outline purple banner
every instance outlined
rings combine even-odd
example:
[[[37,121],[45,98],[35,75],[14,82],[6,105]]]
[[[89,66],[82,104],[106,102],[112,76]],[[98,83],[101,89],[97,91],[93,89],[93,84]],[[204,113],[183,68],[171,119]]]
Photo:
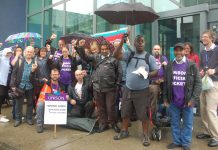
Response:
[[[54,94],[50,93],[46,93],[45,96],[45,101],[67,101],[66,94],[62,93],[59,95]]]

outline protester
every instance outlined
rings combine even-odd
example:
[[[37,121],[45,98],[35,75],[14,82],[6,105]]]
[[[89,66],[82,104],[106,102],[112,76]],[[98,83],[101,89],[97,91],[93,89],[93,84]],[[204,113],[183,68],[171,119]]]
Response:
[[[41,90],[38,101],[37,106],[36,112],[37,120],[37,131],[38,133],[42,133],[44,131],[43,127],[44,123],[44,112],[45,98],[45,94],[48,93],[52,93],[57,94],[63,92],[64,92],[64,86],[58,81],[60,77],[60,74],[58,69],[55,68],[51,70],[51,72],[50,76],[51,80],[50,80],[44,84],[42,89]]]
[[[166,106],[170,105],[169,109],[171,117],[171,124],[172,136],[173,142],[166,147],[169,149],[173,149],[181,146],[185,150],[190,150],[191,140],[192,140],[193,118],[193,108],[195,103],[200,95],[202,85],[200,75],[198,70],[196,64],[188,60],[185,56],[184,44],[179,43],[174,46],[174,51],[175,59],[167,65],[165,72],[165,79],[163,91],[164,101],[164,105]]]
[[[73,82],[71,86],[70,85],[68,89],[69,101],[72,106],[70,110],[69,111],[69,116],[74,117],[91,117],[91,113],[89,116],[86,116],[86,115],[89,110],[86,110],[87,107],[85,106],[89,103],[86,103],[90,100],[89,97],[88,85],[84,79],[83,71],[81,70],[76,70],[75,73],[76,82]],[[94,111],[94,106],[93,109],[92,111]]]
[[[205,129],[204,133],[198,134],[196,137],[199,139],[206,139],[211,138],[208,143],[208,146],[213,147],[217,147],[218,145],[218,118],[217,114],[218,98],[218,90],[217,92],[218,84],[218,47],[213,43],[215,38],[215,34],[212,31],[208,30],[204,32],[203,32],[201,36],[201,40],[205,48],[201,51],[200,56],[200,72],[201,76],[207,75],[212,79],[214,87],[208,90],[204,91],[202,91],[200,98],[200,106],[201,118],[204,125]]]
[[[23,59],[21,58],[23,58],[22,53],[23,53],[23,49],[22,48],[18,46],[18,47],[15,48],[14,53],[14,54],[11,58],[11,65],[14,66],[19,58]]]
[[[27,107],[26,116],[27,122],[29,125],[33,125],[32,117],[33,111],[32,112],[33,108],[33,85],[32,83],[34,82],[35,78],[30,78],[31,73],[32,74],[35,74],[35,71],[37,67],[33,60],[34,54],[34,48],[31,46],[29,46],[25,48],[24,53],[24,58],[19,61],[18,60],[13,68],[12,77],[11,75],[11,80],[10,84],[12,91],[18,93],[18,94],[15,99],[16,103],[15,110],[15,117],[16,115],[14,126],[15,127],[19,126],[22,122],[22,110],[24,99],[25,96],[27,100]]]
[[[135,49],[136,50],[131,50],[124,53],[124,57],[123,58],[127,63],[126,82],[126,86],[124,89],[122,101],[121,111],[122,121],[122,129],[120,133],[118,135],[114,136],[114,140],[119,140],[125,138],[129,136],[128,127],[133,108],[134,107],[135,108],[138,119],[142,122],[143,132],[143,145],[146,146],[150,145],[149,137],[148,133],[149,123],[149,116],[148,112],[150,104],[149,95],[149,78],[154,77],[157,73],[157,68],[154,57],[150,55],[144,50],[145,46],[145,41],[143,36],[140,35],[136,36],[134,43]],[[118,47],[114,52],[114,57],[117,57],[116,58],[120,55],[124,41],[125,37],[125,35],[124,35]],[[148,78],[145,76],[135,73],[139,68],[148,74]]]
[[[11,71],[10,58],[12,55],[12,50],[9,48],[5,48],[2,52],[1,50],[0,59],[0,67],[1,65],[0,70],[0,122],[7,122],[10,120],[5,117],[7,116],[2,115],[1,109],[2,107],[2,105],[8,97],[9,84]]]
[[[85,53],[83,46],[85,45],[85,41],[84,40],[80,40],[79,42],[79,46],[77,51],[81,58],[86,61],[88,62],[92,62],[93,64],[93,68],[94,70],[91,79],[93,87],[94,98],[97,106],[98,115],[99,119],[99,131],[97,132],[102,132],[108,129],[108,122],[110,123],[115,132],[119,132],[120,130],[118,126],[117,125],[117,121],[115,113],[115,92],[118,84],[120,83],[122,75],[122,70],[120,65],[118,61],[114,58],[112,56],[110,52],[109,44],[105,41],[104,40],[101,44],[101,50],[99,54],[97,52],[96,54],[87,56]]]
[[[199,69],[200,63],[199,56],[193,52],[195,51],[194,50],[192,44],[189,42],[185,42],[184,45],[185,52],[185,56],[190,60],[196,63],[196,64]]]

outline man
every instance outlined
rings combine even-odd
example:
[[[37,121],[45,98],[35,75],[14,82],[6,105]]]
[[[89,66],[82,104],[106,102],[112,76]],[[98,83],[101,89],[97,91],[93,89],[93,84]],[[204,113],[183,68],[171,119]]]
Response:
[[[148,134],[149,122],[148,108],[150,107],[149,96],[149,79],[142,76],[134,73],[136,71],[140,68],[148,73],[148,77],[154,77],[157,73],[157,68],[154,57],[150,55],[149,56],[145,50],[144,51],[145,45],[145,41],[143,36],[139,35],[135,38],[134,47],[135,45],[135,51],[131,50],[124,53],[123,61],[124,60],[127,62],[126,77],[126,85],[124,88],[122,103],[121,110],[121,116],[123,120],[122,123],[122,129],[120,133],[116,136],[115,135],[114,140],[119,140],[125,138],[129,136],[128,127],[133,107],[135,108],[138,119],[142,122],[143,132],[144,137],[143,140],[143,145],[146,146],[150,145],[149,138]],[[120,55],[121,51],[124,41],[125,36],[123,36],[123,37],[118,48],[114,51],[114,57],[117,57],[116,58]],[[132,58],[130,60],[130,58],[132,54]]]
[[[21,58],[18,60],[13,68],[11,79],[11,83],[10,84],[11,88],[14,92],[18,92],[21,94],[14,100],[16,100],[15,113],[15,120],[14,127],[15,127],[19,126],[22,122],[22,108],[24,100],[24,97],[26,97],[27,101],[27,109],[26,116],[27,122],[29,125],[33,125],[32,117],[33,109],[33,92],[34,92],[33,88],[34,77],[35,71],[37,67],[37,64],[34,64],[33,58],[34,56],[34,48],[31,46],[27,46],[24,51],[24,57],[22,60]],[[33,78],[30,78],[30,75],[33,74],[32,76]]]
[[[151,102],[152,111],[152,115],[155,116],[155,113],[157,109],[157,104],[159,96],[160,91],[164,90],[163,89],[164,75],[164,69],[165,69],[168,62],[167,58],[166,57],[162,55],[162,50],[160,45],[157,44],[153,46],[152,52],[154,57],[156,61],[156,65],[158,66],[158,73],[156,77],[151,78],[151,85],[149,87]]]
[[[167,66],[165,73],[165,78],[163,94],[164,100],[164,105],[167,106],[170,104],[169,111],[171,115],[171,126],[173,142],[166,147],[169,149],[173,149],[179,147],[183,147],[183,150],[190,150],[190,146],[192,138],[193,118],[193,107],[195,103],[200,95],[202,85],[200,75],[198,70],[196,64],[190,61],[185,57],[185,52],[183,43],[179,43],[174,46],[174,53],[175,57],[174,61],[170,62]],[[183,122],[180,120],[183,119]]]
[[[196,136],[199,139],[206,139],[211,138],[209,142],[208,141],[208,146],[213,147],[217,147],[218,145],[218,118],[217,114],[218,98],[218,90],[217,92],[218,84],[218,47],[213,43],[214,41],[214,34],[212,31],[208,30],[208,31],[203,32],[201,36],[201,40],[203,44],[205,47],[205,49],[201,51],[200,56],[200,72],[201,76],[208,75],[210,76],[213,82],[214,86],[211,90],[202,91],[200,98],[200,104],[201,118],[206,130],[205,131],[205,132]]]
[[[73,107],[69,110],[69,115],[72,117],[89,117],[92,115],[86,116],[88,111],[94,111],[94,106],[92,110],[86,110],[87,107],[86,107],[90,98],[89,97],[88,85],[86,81],[84,79],[83,71],[81,70],[76,70],[75,73],[76,82],[73,82],[71,86],[69,86],[68,91],[69,99],[70,103]]]
[[[50,73],[51,80],[47,82],[44,84],[42,89],[41,90],[38,101],[37,106],[36,112],[37,120],[37,131],[38,133],[42,133],[43,132],[44,116],[44,110],[45,98],[45,94],[48,93],[52,93],[57,94],[61,92],[64,92],[64,88],[58,81],[60,77],[60,75],[59,70],[55,68],[51,70],[51,75]]]
[[[108,123],[110,123],[115,132],[119,132],[120,130],[118,126],[117,125],[117,120],[115,112],[115,98],[116,94],[115,93],[117,86],[120,82],[122,77],[122,69],[119,62],[113,57],[112,56],[110,52],[109,45],[106,41],[103,41],[100,48],[101,50],[99,54],[88,55],[90,56],[85,55],[84,49],[81,47],[83,47],[85,43],[84,39],[79,41],[78,53],[82,59],[88,62],[92,62],[94,70],[92,74],[91,80],[93,87],[93,93],[97,108],[99,120],[99,131],[97,132],[102,132],[108,129]]]

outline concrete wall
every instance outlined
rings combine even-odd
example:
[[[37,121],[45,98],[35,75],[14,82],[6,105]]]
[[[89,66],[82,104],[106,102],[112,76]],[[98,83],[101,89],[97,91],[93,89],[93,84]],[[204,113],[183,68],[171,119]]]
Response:
[[[0,42],[4,42],[4,41],[9,35],[20,32],[25,32],[26,28],[26,0],[0,0]],[[6,44],[5,46],[7,46]]]

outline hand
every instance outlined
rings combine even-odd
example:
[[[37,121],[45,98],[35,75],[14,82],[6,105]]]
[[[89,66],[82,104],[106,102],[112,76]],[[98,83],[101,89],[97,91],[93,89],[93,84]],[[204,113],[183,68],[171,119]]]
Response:
[[[72,105],[76,105],[76,100],[72,99],[71,98],[70,102]]]
[[[194,107],[194,103],[195,105],[194,101],[191,100],[189,101],[187,106],[190,107]]]
[[[68,100],[69,99],[69,95],[66,95],[66,99]]]
[[[0,48],[3,44],[4,43],[0,43]]]
[[[47,82],[49,80],[45,78],[41,79],[45,82]]]
[[[16,57],[18,57],[22,55],[22,52],[18,51],[17,50],[15,58]]]
[[[85,40],[83,39],[79,41],[79,46],[83,47],[85,44]]]
[[[165,66],[167,65],[167,62],[165,61],[161,64]]]
[[[53,57],[53,55],[51,55],[50,54],[49,59],[52,59]]]
[[[57,36],[57,35],[53,33],[50,38],[52,40],[58,37]]]
[[[201,70],[200,72],[200,76],[203,77],[205,73],[204,70]]]
[[[32,72],[36,72],[35,71],[37,67],[37,64],[32,64]]]
[[[127,37],[126,39],[126,43],[129,47],[131,45],[130,42],[129,38]]]
[[[215,73],[215,69],[209,69],[205,72],[209,75],[214,75]]]
[[[15,92],[16,91],[16,87],[11,87],[12,91]]]

